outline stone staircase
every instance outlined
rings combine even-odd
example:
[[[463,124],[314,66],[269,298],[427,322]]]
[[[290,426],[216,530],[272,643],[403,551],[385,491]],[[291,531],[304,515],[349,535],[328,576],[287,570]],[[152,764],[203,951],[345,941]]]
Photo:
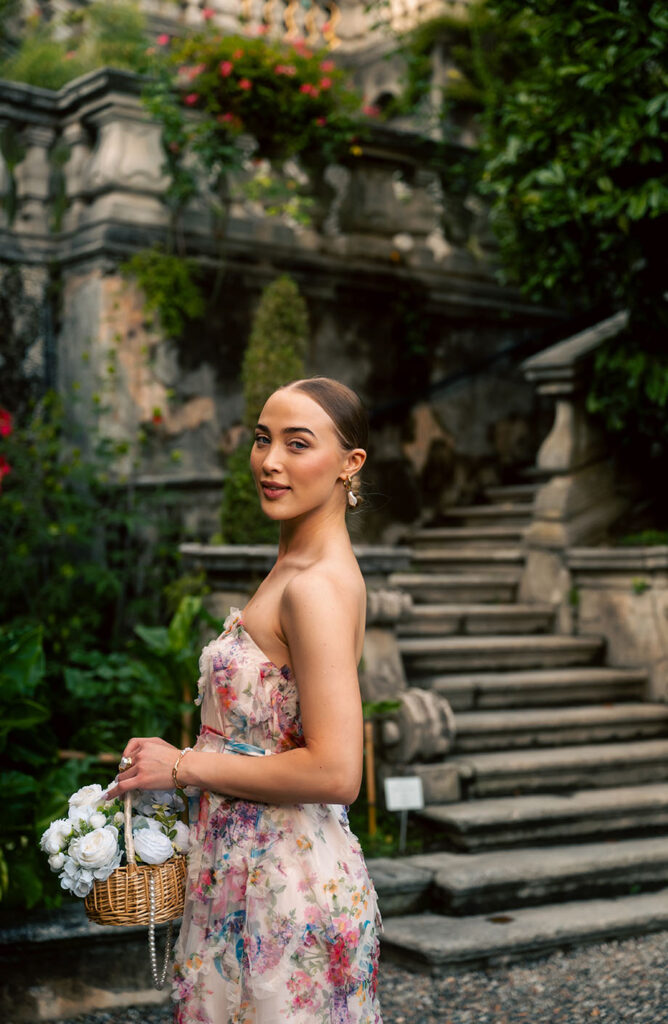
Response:
[[[426,803],[423,814],[438,835],[442,853],[369,861],[385,917],[384,953],[435,971],[537,953],[564,945],[668,927],[668,753],[668,706],[646,701],[646,673],[606,667],[604,645],[598,637],[557,635],[552,607],[518,603],[517,589],[523,561],[522,534],[530,522],[534,485],[490,488],[485,505],[452,509],[444,526],[418,531],[410,540],[414,555],[411,571],[393,574],[391,584],[411,593],[414,608],[399,628],[399,645],[409,685],[434,691],[446,697],[455,713],[457,733],[454,748],[442,761],[410,764],[405,772],[422,777]]]

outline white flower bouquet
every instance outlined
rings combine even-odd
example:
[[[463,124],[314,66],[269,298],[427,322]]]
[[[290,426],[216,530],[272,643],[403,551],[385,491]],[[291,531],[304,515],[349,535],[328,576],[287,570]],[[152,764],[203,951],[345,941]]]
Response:
[[[39,846],[48,855],[49,867],[59,874],[61,887],[79,897],[88,897],[97,881],[104,882],[120,867],[128,846],[126,815],[119,799],[108,801],[101,786],[96,784],[83,787],[69,798],[68,816],[52,822],[42,836]],[[138,791],[131,794],[129,819],[136,862],[140,865],[162,865],[176,855],[186,854],[188,846],[188,827],[177,817],[184,805],[176,791]]]

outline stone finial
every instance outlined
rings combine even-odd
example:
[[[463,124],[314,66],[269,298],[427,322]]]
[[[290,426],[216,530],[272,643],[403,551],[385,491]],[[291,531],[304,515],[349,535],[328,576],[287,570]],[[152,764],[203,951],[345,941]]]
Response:
[[[15,228],[37,234],[46,234],[49,229],[50,170],[49,154],[55,135],[54,128],[38,125],[30,125],[24,130],[23,139],[26,147],[24,157],[15,169],[15,175],[17,206],[17,216],[15,222]]]
[[[412,687],[399,696],[400,708],[382,722],[380,731],[383,759],[395,763],[405,764],[415,760],[427,761],[444,756],[451,748],[456,732],[455,716],[447,700],[434,692]]]

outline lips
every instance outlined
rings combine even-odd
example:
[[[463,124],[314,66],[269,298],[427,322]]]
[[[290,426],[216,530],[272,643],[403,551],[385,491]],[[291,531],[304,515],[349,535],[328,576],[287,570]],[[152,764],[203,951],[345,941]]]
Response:
[[[279,498],[284,494],[288,492],[290,488],[284,485],[269,481],[261,482],[262,491],[265,497],[273,500]]]

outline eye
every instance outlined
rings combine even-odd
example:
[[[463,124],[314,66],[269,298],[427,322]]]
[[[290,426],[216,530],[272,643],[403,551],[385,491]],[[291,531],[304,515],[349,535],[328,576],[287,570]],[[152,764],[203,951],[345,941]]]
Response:
[[[308,449],[309,445],[305,442],[300,439],[296,438],[289,442],[289,446],[296,451],[302,451]]]
[[[256,434],[254,441],[257,446],[262,446],[270,443],[270,440],[268,436],[264,434]]]

